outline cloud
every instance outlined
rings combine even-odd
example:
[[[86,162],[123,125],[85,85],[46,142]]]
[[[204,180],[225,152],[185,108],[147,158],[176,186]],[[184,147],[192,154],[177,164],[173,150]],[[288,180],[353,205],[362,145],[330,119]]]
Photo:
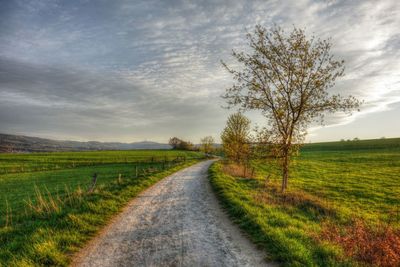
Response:
[[[179,128],[186,124],[199,129],[192,123],[206,125],[205,120],[220,108],[218,107],[209,107],[206,101],[197,99],[196,95],[186,97],[182,99],[154,90],[150,90],[143,84],[135,84],[136,80],[114,72],[97,72],[53,66],[51,67],[0,59],[0,79],[2,83],[2,89],[0,93],[0,119],[3,129],[11,129],[7,132],[27,133],[36,133],[47,136],[67,138],[71,136],[82,139],[99,138],[103,140],[115,140],[119,138],[108,134],[115,131],[117,136],[124,135],[128,142],[128,136],[145,139],[146,135],[160,141],[166,141],[168,133],[179,134]],[[193,132],[182,131],[189,137]],[[169,126],[175,131],[168,131]],[[134,136],[141,132],[139,137]]]
[[[391,104],[400,101],[398,97],[400,60],[399,2],[394,0],[377,1],[313,1],[309,0],[289,1],[193,1],[185,0],[163,1],[159,0],[141,1],[19,1],[5,2],[0,12],[0,122],[3,131],[86,139],[97,138],[103,140],[138,140],[148,138],[164,141],[171,135],[181,133],[188,138],[198,139],[203,135],[219,135],[228,111],[221,109],[222,101],[219,97],[232,82],[231,77],[221,68],[220,59],[234,65],[230,53],[232,48],[240,50],[246,49],[245,33],[252,30],[255,24],[260,23],[268,27],[276,23],[290,31],[292,25],[306,28],[306,32],[325,38],[332,37],[335,55],[346,60],[346,77],[338,83],[335,92],[354,95],[365,100],[366,104],[362,111],[349,119],[341,114],[327,117],[326,125],[341,125],[352,122],[359,117],[385,110]],[[256,122],[262,123],[258,116]]]

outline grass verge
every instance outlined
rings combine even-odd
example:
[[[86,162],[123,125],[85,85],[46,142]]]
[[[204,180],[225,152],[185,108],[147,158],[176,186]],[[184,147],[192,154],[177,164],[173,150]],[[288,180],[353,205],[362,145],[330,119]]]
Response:
[[[255,201],[255,193],[260,186],[259,181],[255,179],[248,179],[235,177],[228,175],[223,172],[223,163],[215,162],[209,170],[209,179],[222,204],[232,218],[249,236],[253,242],[267,251],[270,259],[278,262],[284,266],[351,266],[352,262],[343,257],[343,253],[339,247],[328,243],[320,243],[307,233],[319,231],[318,219],[311,224],[306,212],[301,209],[288,206],[285,208],[280,205],[269,205]]]
[[[120,179],[116,176],[114,181],[99,185],[91,194],[79,188],[60,197],[45,191],[38,191],[35,202],[30,203],[24,213],[14,216],[8,226],[0,228],[0,266],[67,266],[70,262],[72,256],[116,214],[134,197],[142,191],[165,177],[198,161],[191,160],[158,173],[141,176],[137,178],[127,177]]]
[[[214,163],[209,170],[209,179],[221,202],[232,218],[250,237],[258,245],[266,250],[272,260],[279,262],[284,266],[400,266],[400,229],[397,212],[389,216],[386,211],[398,208],[398,197],[392,198],[392,194],[398,189],[396,181],[391,172],[398,167],[398,162],[386,162],[374,168],[370,167],[367,174],[360,169],[361,160],[355,161],[353,157],[360,158],[360,154],[352,153],[339,158],[342,163],[346,159],[348,176],[341,176],[341,168],[336,166],[333,160],[336,156],[326,154],[325,158],[330,160],[321,165],[321,154],[317,162],[313,161],[319,168],[314,168],[309,156],[298,159],[291,186],[286,193],[280,193],[280,179],[267,163],[252,162],[257,174],[243,178],[243,172],[221,162]],[[349,186],[354,180],[355,175],[358,188],[363,188],[362,193],[354,196],[355,186]],[[391,184],[391,191],[387,192],[387,184]],[[370,204],[366,206],[364,200],[368,198]],[[383,182],[385,186],[378,185]],[[376,179],[375,183],[370,181]]]

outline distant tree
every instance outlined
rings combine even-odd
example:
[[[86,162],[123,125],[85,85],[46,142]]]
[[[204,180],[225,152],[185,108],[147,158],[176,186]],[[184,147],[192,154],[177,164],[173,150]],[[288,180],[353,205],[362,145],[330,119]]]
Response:
[[[194,150],[194,147],[192,143],[191,142],[182,140],[176,137],[171,137],[168,144],[172,146],[172,149],[179,150]]]
[[[225,156],[229,159],[237,163],[242,163],[246,162],[249,156],[250,152],[250,120],[241,113],[236,113],[229,116],[227,122],[226,126],[223,131],[221,135],[222,145]]]
[[[339,141],[344,142],[345,142],[345,139],[342,139]]]
[[[335,60],[330,53],[331,45],[329,41],[312,38],[308,39],[303,30],[295,28],[288,34],[276,26],[269,30],[257,24],[254,32],[247,35],[250,48],[247,52],[232,51],[233,56],[243,68],[235,71],[222,61],[223,66],[232,74],[235,81],[234,85],[226,90],[225,98],[229,106],[239,106],[244,110],[260,110],[269,121],[270,140],[277,145],[276,156],[280,159],[282,172],[282,191],[286,190],[288,183],[291,153],[297,152],[300,144],[304,141],[307,128],[313,120],[323,122],[323,117],[326,112],[332,113],[338,111],[349,113],[360,106],[360,101],[353,97],[344,98],[339,95],[329,95],[329,89],[333,87],[336,79],[344,75],[343,60]]]
[[[356,137],[352,140],[355,141],[359,141],[361,140],[357,137]]]
[[[195,148],[193,144],[189,141],[182,141],[179,146],[178,149],[182,150],[186,150],[190,151],[191,150],[195,150]]]
[[[172,137],[171,139],[170,137],[169,144],[170,145],[172,146],[172,149],[178,149],[178,148],[180,145],[182,141],[182,140],[176,137]]]
[[[214,148],[214,138],[211,136],[207,136],[203,138],[202,138],[200,142],[200,150],[207,154],[209,154],[213,152]]]

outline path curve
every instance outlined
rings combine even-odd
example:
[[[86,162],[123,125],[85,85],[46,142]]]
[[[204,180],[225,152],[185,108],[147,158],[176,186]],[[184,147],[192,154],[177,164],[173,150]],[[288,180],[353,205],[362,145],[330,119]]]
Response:
[[[263,254],[242,235],[238,228],[231,223],[224,212],[220,208],[207,179],[207,171],[212,161],[210,160],[199,163],[170,175],[136,197],[105,231],[96,238],[77,256],[73,265],[78,266],[215,266],[267,266]]]

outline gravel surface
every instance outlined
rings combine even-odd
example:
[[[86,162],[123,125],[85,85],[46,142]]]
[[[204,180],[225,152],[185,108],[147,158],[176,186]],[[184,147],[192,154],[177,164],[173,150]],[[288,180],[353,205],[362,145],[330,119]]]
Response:
[[[124,211],[96,238],[76,257],[73,265],[78,266],[217,266],[270,266],[264,259],[264,254],[252,245],[230,221],[220,207],[212,191],[207,178],[207,172],[212,160],[199,163],[169,176],[142,193],[130,203]]]

